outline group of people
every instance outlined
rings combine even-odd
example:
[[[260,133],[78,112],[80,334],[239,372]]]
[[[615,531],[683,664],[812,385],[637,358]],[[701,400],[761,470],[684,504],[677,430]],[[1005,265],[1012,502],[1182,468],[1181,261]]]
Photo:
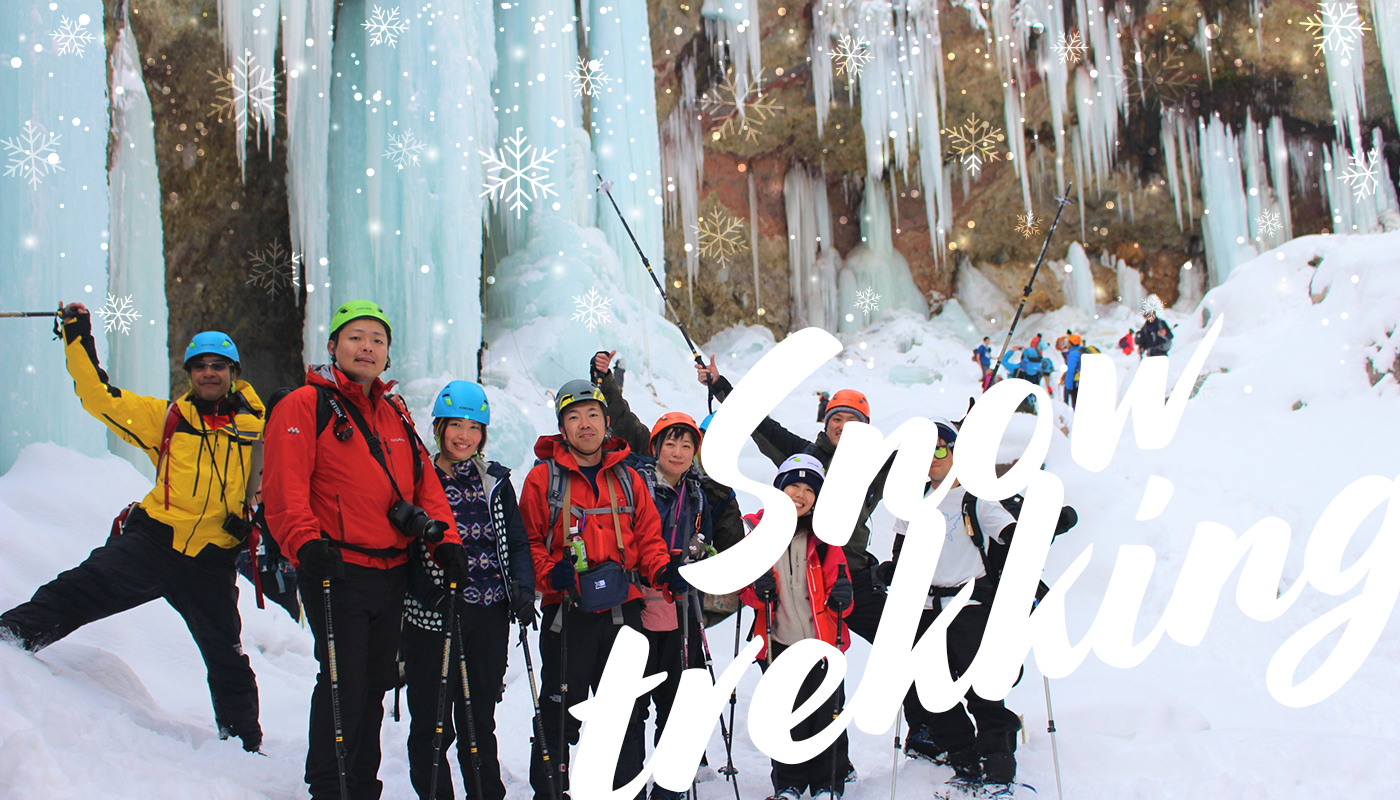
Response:
[[[466,796],[478,800],[505,798],[494,726],[514,624],[527,660],[534,713],[529,780],[535,800],[567,800],[569,752],[581,725],[566,710],[596,689],[621,627],[642,631],[650,644],[647,674],[666,673],[666,680],[635,703],[613,781],[622,787],[644,768],[646,719],[655,705],[657,738],[664,730],[683,669],[709,666],[704,602],[681,575],[681,566],[732,546],[760,521],[763,511],[742,518],[734,492],[705,473],[700,457],[707,422],[673,410],[647,426],[626,403],[610,351],[595,354],[587,378],[566,382],[553,397],[558,433],[540,437],[518,496],[508,468],[485,457],[492,411],[481,385],[454,379],[440,391],[432,409],[433,450],[422,442],[393,381],[385,381],[393,333],[389,317],[373,302],[341,304],[331,319],[326,364],[308,366],[304,386],[278,392],[266,407],[240,372],[239,352],[228,335],[212,330],[195,335],[184,352],[190,390],[172,402],[120,390],[98,364],[88,310],[79,303],[64,308],[59,322],[68,369],[83,407],[153,461],[156,486],[120,514],[106,543],[0,617],[0,636],[35,652],[88,623],[163,597],[183,616],[205,661],[218,732],[257,752],[262,743],[255,675],[241,645],[235,561],[243,550],[288,562],[321,666],[311,696],[305,778],[312,798],[377,798],[384,695],[404,684],[411,718],[408,745],[411,784],[421,799],[454,796],[446,752],[455,737]],[[761,665],[806,638],[848,648],[852,634],[873,642],[901,548],[905,523],[896,525],[894,559],[883,563],[870,552],[870,518],[882,496],[893,455],[872,481],[847,545],[831,547],[813,535],[812,513],[846,425],[872,419],[865,395],[845,388],[825,401],[814,441],[765,418],[751,437],[778,469],[773,482],[794,504],[799,522],[784,556],[739,595],[755,613],[749,635],[764,638]],[[955,679],[968,668],[980,642],[1020,506],[985,502],[957,490],[944,502],[949,538],[929,589],[921,633],[961,587],[973,582],[973,597],[947,630],[949,669]],[[958,779],[973,784],[1013,784],[1018,717],[1003,704],[968,693],[964,704],[934,713],[908,692],[906,753],[951,766]],[[856,777],[844,736],[804,764],[772,763],[775,800],[835,800]],[[959,424],[942,418],[927,491],[938,489],[952,465]],[[795,727],[793,738],[806,738],[826,726],[845,699],[840,688]],[[733,390],[711,360],[697,367],[697,380],[721,403]],[[801,705],[823,684],[823,662],[805,678],[795,704]],[[541,666],[537,692],[526,630],[538,624]],[[684,793],[653,785],[650,800],[678,800]],[[1073,526],[1073,509],[1065,508],[1057,534]]]

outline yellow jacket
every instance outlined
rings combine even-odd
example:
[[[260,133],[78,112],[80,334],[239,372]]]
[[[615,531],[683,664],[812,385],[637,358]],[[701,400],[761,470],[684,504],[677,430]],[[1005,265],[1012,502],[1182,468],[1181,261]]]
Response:
[[[249,383],[238,379],[232,393],[241,397],[231,423],[213,430],[195,407],[190,393],[174,402],[179,418],[164,458],[159,457],[170,402],[163,399],[137,395],[112,386],[98,363],[90,333],[76,336],[66,336],[65,357],[69,373],[84,408],[127,442],[143,450],[157,468],[157,484],[139,504],[151,518],[173,528],[172,546],[185,555],[196,556],[208,544],[227,550],[239,547],[241,543],[222,528],[227,514],[243,514],[253,451],[265,424],[265,408]]]

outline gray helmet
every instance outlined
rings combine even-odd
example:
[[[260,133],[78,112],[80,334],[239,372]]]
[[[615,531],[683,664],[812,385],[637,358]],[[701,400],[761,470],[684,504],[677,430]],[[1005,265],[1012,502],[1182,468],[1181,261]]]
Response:
[[[555,401],[556,421],[562,419],[562,414],[567,407],[580,402],[589,401],[596,401],[603,407],[606,413],[607,403],[602,391],[588,380],[577,379],[566,382],[557,392]]]

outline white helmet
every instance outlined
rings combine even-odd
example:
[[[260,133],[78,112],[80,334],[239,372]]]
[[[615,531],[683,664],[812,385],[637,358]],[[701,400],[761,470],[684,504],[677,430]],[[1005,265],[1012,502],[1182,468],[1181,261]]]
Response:
[[[1149,314],[1155,315],[1159,315],[1164,308],[1163,304],[1159,297],[1155,294],[1149,294],[1141,303],[1140,307],[1141,313],[1145,316]]]

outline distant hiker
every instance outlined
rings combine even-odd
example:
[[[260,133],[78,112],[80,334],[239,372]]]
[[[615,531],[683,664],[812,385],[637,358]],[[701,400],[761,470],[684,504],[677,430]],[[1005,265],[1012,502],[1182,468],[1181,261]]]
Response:
[[[256,678],[242,649],[235,556],[246,544],[250,527],[243,517],[255,488],[249,486],[255,447],[264,428],[263,404],[249,383],[240,379],[239,352],[225,333],[210,330],[195,335],[186,348],[183,363],[191,388],[173,402],[116,388],[98,363],[88,308],[75,302],[63,309],[62,330],[67,368],[82,406],[126,442],[141,449],[155,466],[156,484],[141,502],[129,504],[112,526],[111,536],[79,565],[37,589],[31,600],[0,615],[0,638],[10,638],[28,651],[38,651],[82,626],[163,597],[185,621],[205,663],[219,737],[238,736],[246,751],[257,751],[262,741]]]
[[[1124,354],[1131,355],[1134,351],[1134,330],[1130,328],[1125,336],[1121,337],[1118,341],[1118,346]]]
[[[1067,338],[1068,346],[1064,353],[1066,369],[1061,379],[1063,384],[1064,400],[1073,407],[1077,404],[1077,393],[1079,385],[1080,364],[1082,356],[1085,352],[1081,337],[1077,334],[1070,334]]]
[[[483,456],[491,413],[484,389],[476,383],[458,380],[448,383],[438,395],[433,408],[433,431],[438,450],[433,463],[452,510],[467,560],[465,579],[451,603],[446,573],[435,565],[421,539],[410,543],[408,595],[406,599],[401,650],[411,722],[407,741],[411,784],[421,800],[451,800],[453,793],[446,751],[456,737],[465,796],[474,800],[502,800],[506,795],[499,765],[495,715],[507,668],[511,621],[526,627],[535,625],[535,582],[529,544],[508,468]],[[440,694],[445,622],[452,632],[447,689],[451,712],[444,715],[440,747],[434,748]],[[464,658],[472,704],[468,709],[458,669]],[[440,759],[436,795],[429,793],[435,748]],[[478,770],[484,799],[475,797],[475,774]],[[472,760],[469,744],[478,746],[478,758]]]
[[[1030,342],[1029,347],[1038,351],[1040,347],[1043,336],[1043,333],[1037,333]]]
[[[1002,365],[1011,377],[1023,379],[1039,385],[1043,376],[1047,376],[1054,371],[1054,366],[1039,350],[1032,346],[1028,346],[1024,348],[1013,348],[1003,357]],[[1019,353],[1019,358],[1015,363],[1011,359],[1012,355]]]
[[[1074,335],[1072,330],[1067,329],[1065,335],[1056,338],[1054,345],[1057,352],[1063,353],[1069,348],[1069,338]]]
[[[530,778],[535,800],[553,800],[551,785],[568,792],[569,742],[576,741],[581,724],[565,708],[587,699],[590,690],[596,690],[609,654],[623,625],[642,632],[642,582],[679,596],[691,588],[679,574],[679,558],[672,559],[661,536],[661,522],[644,478],[623,463],[631,451],[625,442],[608,434],[608,411],[603,393],[587,380],[571,380],[559,389],[554,402],[559,434],[539,437],[533,450],[539,460],[523,483],[520,506],[530,544],[537,585],[543,589],[541,715],[555,780],[551,783],[538,736],[532,748]],[[641,772],[644,758],[644,726],[637,703],[627,726],[616,767],[614,789],[623,785]]]
[[[331,319],[328,345],[330,364],[308,366],[306,384],[290,393],[278,405],[268,428],[264,496],[269,530],[298,572],[298,584],[320,667],[311,700],[305,777],[313,800],[339,799],[342,780],[353,798],[379,797],[380,732],[384,692],[399,684],[397,655],[408,574],[408,545],[421,539],[454,581],[463,586],[468,570],[451,508],[406,409],[380,376],[388,367],[392,332],[389,320],[378,304],[353,300],[338,307]],[[328,650],[328,623],[335,636]]]
[[[934,669],[948,669],[951,679],[958,680],[970,667],[982,641],[1001,574],[1014,534],[1022,496],[999,502],[980,501],[956,483],[938,508],[947,524],[942,551],[934,572],[918,631],[921,637],[963,586],[974,581],[971,599],[954,617],[946,633],[948,665],[929,665]],[[916,689],[910,688],[904,707],[911,728],[905,744],[909,754],[953,767],[956,782],[974,789],[984,784],[1009,785],[1015,780],[1016,735],[1022,726],[1016,714],[1005,707],[1004,701],[984,699],[969,687],[962,703],[942,712],[926,712],[916,701]],[[938,489],[952,468],[958,426],[945,419],[935,419],[940,435],[930,467],[926,494]],[[880,565],[888,580],[892,580],[903,549],[908,522],[896,519],[893,561]],[[1055,531],[1056,536],[1071,528],[1077,518],[1072,508],[1064,507]],[[1048,590],[1042,582],[1036,601]]]
[[[842,617],[850,614],[855,600],[843,550],[820,541],[812,531],[812,513],[826,475],[819,461],[811,455],[797,454],[785,460],[772,484],[790,497],[799,516],[792,540],[776,564],[740,593],[744,603],[757,610],[752,636],[763,637],[764,645],[757,658],[764,672],[772,660],[788,648],[806,639],[818,639],[846,651],[851,639]],[[800,800],[806,792],[814,800],[831,800],[843,796],[849,737],[843,732],[830,748],[798,765],[772,760],[773,800]],[[807,739],[826,729],[844,700],[844,684],[840,685],[828,701],[817,704],[811,713],[791,728],[791,737],[797,740]],[[817,663],[802,682],[794,702],[794,710],[816,693],[826,675],[827,661]],[[744,519],[756,526],[763,517],[762,510]],[[833,758],[838,766],[836,785],[832,786]]]
[[[984,337],[981,344],[973,352],[973,360],[980,365],[982,372],[982,379],[985,384],[988,375],[990,371],[992,361],[990,339],[989,337]]]
[[[1142,357],[1168,355],[1174,336],[1170,326],[1159,317],[1164,307],[1158,295],[1152,294],[1142,301],[1141,308],[1145,321],[1142,327],[1135,336],[1135,342],[1140,350]]]

